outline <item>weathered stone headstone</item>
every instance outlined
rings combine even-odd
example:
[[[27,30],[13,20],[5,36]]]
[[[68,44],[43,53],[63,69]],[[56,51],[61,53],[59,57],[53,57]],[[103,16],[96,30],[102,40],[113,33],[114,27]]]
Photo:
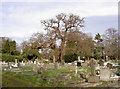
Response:
[[[78,71],[78,67],[76,62],[75,67],[75,76],[77,76]]]
[[[58,62],[55,62],[54,67],[56,69],[60,68],[59,67],[59,66]]]
[[[39,74],[43,74],[44,72],[44,68],[42,67],[39,68],[41,69],[38,69],[37,73]]]
[[[96,64],[95,70],[99,70],[100,69],[100,65],[98,64]]]
[[[113,65],[111,63],[107,63],[107,65],[105,65],[109,68],[112,68]]]
[[[101,58],[99,61],[100,66],[104,66],[104,62]]]
[[[33,71],[36,72],[37,72],[37,65],[33,65]]]
[[[102,68],[104,69],[100,69],[100,80],[107,81],[111,80],[110,79],[111,73],[112,73],[110,69],[106,68]]]
[[[86,63],[81,63],[81,66],[84,67],[88,67],[88,63],[84,62]]]
[[[106,61],[110,60],[109,59],[107,55],[106,57]]]
[[[92,58],[89,64],[91,68],[91,74],[89,78],[88,77],[88,82],[94,82],[92,83],[99,82],[99,77],[97,76],[96,75],[95,69],[96,61],[93,59]]]
[[[80,73],[80,77],[84,79],[85,79],[86,83],[88,81],[89,75],[88,74]]]
[[[15,63],[14,67],[18,67],[18,63],[17,59],[15,59]]]
[[[96,63],[94,59],[92,59],[89,64],[91,68],[91,75],[94,76],[96,75],[95,68]]]
[[[43,65],[43,68],[47,68],[47,64],[45,62]]]

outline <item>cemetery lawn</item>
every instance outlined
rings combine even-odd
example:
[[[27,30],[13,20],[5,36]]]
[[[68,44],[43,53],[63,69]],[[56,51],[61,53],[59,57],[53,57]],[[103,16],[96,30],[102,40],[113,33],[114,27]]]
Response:
[[[24,87],[35,86],[35,85],[31,83],[32,82],[26,80],[25,78],[24,80],[25,76],[21,75],[11,72],[7,71],[3,71],[2,74],[2,86],[5,87]],[[29,78],[29,76],[27,77],[26,75],[26,78]]]
[[[66,85],[69,82],[73,82],[78,80],[82,80],[81,78],[77,79],[74,77],[73,77],[70,79],[66,79],[61,77],[61,74],[70,74],[70,75],[74,74],[74,71],[70,71],[69,69],[48,69],[42,74],[27,75],[21,74],[24,73],[36,73],[32,71],[33,70],[26,72],[28,71],[18,72],[20,73],[8,71],[2,71],[2,86],[5,87],[66,87],[65,83]],[[24,70],[28,70],[26,69],[30,70],[30,68],[21,68],[20,66],[20,69]],[[43,79],[52,79],[51,81],[47,81]],[[55,80],[56,79],[58,80]]]

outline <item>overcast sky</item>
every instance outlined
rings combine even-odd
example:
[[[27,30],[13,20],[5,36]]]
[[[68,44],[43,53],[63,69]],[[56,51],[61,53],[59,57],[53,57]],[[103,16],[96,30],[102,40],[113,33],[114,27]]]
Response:
[[[82,31],[87,32],[89,32],[93,34],[99,33],[103,34],[105,30],[112,27],[118,29],[118,0],[68,0],[70,1],[59,0],[62,2],[58,2],[58,0],[49,0],[49,3],[48,0],[26,0],[26,3],[25,0],[2,0],[0,11],[0,25],[2,25],[2,28],[0,28],[0,36],[3,37],[3,36],[12,38],[12,39],[17,41],[19,43],[29,38],[33,33],[40,32],[44,32],[44,30],[41,24],[40,23],[41,20],[47,19],[55,17],[55,15],[62,13],[66,13],[67,14],[72,13],[80,16],[81,17],[85,17],[85,28],[82,29]]]

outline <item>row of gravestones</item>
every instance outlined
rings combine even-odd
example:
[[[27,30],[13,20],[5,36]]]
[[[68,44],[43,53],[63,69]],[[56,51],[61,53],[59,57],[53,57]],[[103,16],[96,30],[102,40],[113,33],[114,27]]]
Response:
[[[89,65],[91,68],[91,75],[88,79],[88,82],[98,82],[99,81],[99,77],[95,75],[97,74],[95,72],[96,68],[95,70],[96,65],[95,67],[96,63],[94,59],[92,59],[89,64]],[[103,80],[109,80],[110,79],[111,71],[108,69],[101,69],[100,72],[100,79]],[[44,69],[42,68],[45,68],[45,64],[43,67],[38,67],[37,69],[37,65],[34,65],[33,68],[33,70],[39,73],[43,73]],[[16,58],[15,60],[15,65],[13,66],[18,66],[18,63]],[[78,65],[79,67],[80,65],[78,61],[77,63],[76,70]],[[75,71],[76,73],[77,75],[77,70]],[[82,64],[85,66],[84,64],[86,63]],[[57,65],[57,64],[56,63],[56,65]]]
[[[96,62],[92,59],[90,62],[91,71],[91,75],[89,76],[87,80],[89,81],[87,82],[99,82],[101,80],[105,81],[109,81],[110,79],[111,74],[111,70],[107,68],[101,69],[100,70],[100,76],[96,76],[96,72],[95,69],[96,71],[95,66]],[[40,67],[39,65],[39,67],[36,65],[34,65],[33,68],[33,70],[39,74],[40,74],[44,73],[44,69],[45,71],[44,67]],[[76,71],[75,69],[75,74],[77,74],[77,70]],[[77,67],[76,65],[76,70],[77,68]]]
[[[95,64],[96,69],[100,69],[100,67],[103,68],[107,68],[112,69],[115,64],[114,64],[111,62],[103,62],[103,65],[99,64],[99,62],[96,62],[96,66]],[[77,66],[80,67],[90,67],[89,62],[81,62],[77,61]]]

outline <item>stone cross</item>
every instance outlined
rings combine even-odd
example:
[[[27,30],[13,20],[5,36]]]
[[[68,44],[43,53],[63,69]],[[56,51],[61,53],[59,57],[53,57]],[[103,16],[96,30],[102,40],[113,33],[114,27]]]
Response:
[[[88,78],[88,82],[96,83],[100,81],[98,80],[100,80],[98,76],[96,76],[95,68],[96,64],[96,61],[93,59],[92,58],[89,64],[91,68],[91,74]]]

